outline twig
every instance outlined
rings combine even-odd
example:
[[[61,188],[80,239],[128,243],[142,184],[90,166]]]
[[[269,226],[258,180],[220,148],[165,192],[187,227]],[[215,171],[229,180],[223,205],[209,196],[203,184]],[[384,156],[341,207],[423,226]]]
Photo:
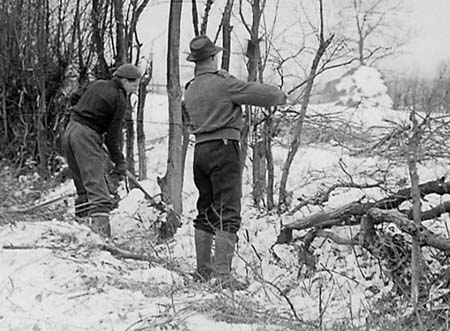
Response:
[[[313,324],[315,323],[305,321],[299,317],[293,304],[289,297],[285,294],[283,290],[282,290],[275,284],[269,281],[265,280],[264,281],[264,282],[270,285],[278,291],[281,296],[285,299],[289,306],[295,318],[299,323],[317,328],[317,325]]]
[[[27,214],[36,211],[36,210],[41,208],[55,203],[75,195],[74,193],[68,193],[61,196],[52,199],[27,208],[18,208],[20,209],[12,208],[4,210],[5,213],[12,214]]]
[[[176,270],[175,266],[169,263],[164,259],[148,255],[134,253],[130,251],[125,250],[111,244],[103,244],[98,247],[101,249],[109,252],[113,255],[120,258],[137,260],[140,261],[146,261],[146,262],[159,264],[169,267],[167,269]]]

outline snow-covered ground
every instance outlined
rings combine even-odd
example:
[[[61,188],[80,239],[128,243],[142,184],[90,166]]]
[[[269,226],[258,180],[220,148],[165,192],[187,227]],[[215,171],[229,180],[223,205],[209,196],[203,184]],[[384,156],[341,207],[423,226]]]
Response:
[[[196,191],[192,178],[192,145],[187,157],[183,198],[184,209],[181,227],[172,241],[160,245],[150,235],[160,214],[148,206],[141,191],[133,190],[127,194],[122,186],[121,194],[123,198],[112,216],[112,234],[118,246],[137,249],[140,254],[155,257],[166,263],[152,263],[116,257],[106,250],[104,240],[84,226],[69,219],[55,219],[51,221],[21,222],[0,226],[0,330],[129,330],[180,330],[205,331],[210,330],[251,331],[300,329],[300,320],[309,323],[321,321],[325,326],[351,320],[355,327],[364,325],[373,301],[391,288],[369,256],[357,248],[337,245],[326,239],[314,241],[317,271],[312,273],[295,245],[274,245],[281,225],[320,210],[305,207],[290,216],[262,213],[251,206],[251,171],[246,170],[244,176],[243,224],[239,233],[238,256],[232,265],[236,273],[251,284],[245,292],[217,292],[205,285],[193,283],[188,275],[195,269],[195,261],[192,220],[195,216]],[[342,163],[357,182],[368,179],[365,172],[380,166],[384,161],[374,158],[350,157],[342,148],[328,145],[302,146],[293,163],[288,188],[293,193],[294,203],[297,197],[312,197],[321,189],[346,177]],[[355,98],[365,90],[349,87],[351,82],[368,82],[367,90],[378,100],[376,105],[365,103],[363,107],[351,110],[346,106],[329,104],[311,107],[312,112],[337,111],[348,120],[357,121],[365,125],[381,125],[406,119],[405,115],[391,110],[383,84],[378,84],[379,77],[371,70],[365,69],[352,79],[346,78],[339,87],[348,89],[348,98]],[[168,121],[166,96],[149,95],[145,121],[148,146],[148,179],[141,184],[154,195],[160,191],[155,178],[164,175],[166,166]],[[383,194],[378,190],[342,189],[330,198],[325,208],[333,208],[365,196],[369,199],[379,199]],[[421,181],[432,180],[447,174],[446,164],[425,165],[419,169]],[[278,176],[287,151],[278,146],[274,151],[274,162]],[[73,190],[73,184],[68,182],[48,195],[48,199]],[[355,234],[355,227],[335,229],[341,236],[350,237]],[[396,178],[408,178],[408,168],[396,168]]]

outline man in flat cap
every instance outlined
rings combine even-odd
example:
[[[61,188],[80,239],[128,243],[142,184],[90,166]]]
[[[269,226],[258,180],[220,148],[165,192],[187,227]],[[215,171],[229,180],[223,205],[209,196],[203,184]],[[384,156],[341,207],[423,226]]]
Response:
[[[77,196],[75,202],[75,215],[81,217],[88,216],[94,230],[107,236],[112,235],[109,220],[109,214],[114,204],[105,179],[105,152],[103,145],[104,143],[115,166],[111,174],[118,180],[122,180],[126,174],[127,166],[121,149],[122,143],[122,128],[129,94],[136,92],[142,75],[139,69],[131,64],[123,64],[115,71],[111,80],[98,80],[90,84],[72,109],[69,122],[65,130],[62,141],[64,152],[76,189]]]
[[[194,79],[187,84],[184,101],[186,109],[189,115],[192,132],[195,136],[194,163],[194,181],[199,193],[197,204],[198,215],[194,221],[197,268],[197,274],[201,280],[217,279],[222,287],[239,290],[245,288],[245,284],[239,281],[231,275],[231,268],[238,231],[241,225],[241,191],[242,181],[241,170],[240,141],[243,118],[241,106],[245,104],[266,107],[285,103],[287,97],[280,89],[274,86],[239,80],[224,70],[217,70],[217,55],[223,48],[217,47],[207,36],[197,36],[190,43],[190,53],[186,60],[195,62]],[[215,240],[214,260],[211,256],[212,240]]]

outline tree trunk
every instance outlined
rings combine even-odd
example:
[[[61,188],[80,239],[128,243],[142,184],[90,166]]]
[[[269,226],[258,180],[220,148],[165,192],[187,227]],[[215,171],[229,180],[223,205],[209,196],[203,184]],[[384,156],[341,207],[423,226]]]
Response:
[[[224,11],[222,19],[222,45],[223,49],[222,56],[221,68],[228,71],[230,63],[231,55],[231,37],[232,27],[230,24],[231,16],[234,0],[227,0]]]
[[[37,76],[37,84],[39,85],[38,108],[36,125],[37,127],[37,143],[39,159],[39,171],[41,178],[46,179],[48,178],[48,172],[47,168],[49,153],[47,143],[47,125],[46,121],[47,111],[47,95],[48,93],[46,84],[47,80],[48,60],[47,47],[48,49],[49,25],[49,9],[47,0],[42,0],[37,3],[38,10],[37,17],[37,39],[37,49],[38,53],[37,58],[39,62],[39,68]]]
[[[183,104],[182,107],[182,121],[183,125],[182,132],[182,165],[181,163],[182,171],[182,183],[184,183],[184,170],[185,168],[187,151],[189,146],[189,139],[190,135],[189,128],[190,122],[188,113]]]
[[[92,0],[92,16],[91,14],[92,21],[92,41],[95,47],[97,57],[99,66],[100,75],[104,78],[109,78],[110,76],[107,63],[105,57],[105,52],[102,29],[100,22],[100,19],[102,15],[101,1],[97,0]]]
[[[128,40],[125,39],[125,25],[123,11],[123,0],[113,0],[114,14],[116,25],[115,33],[116,45],[115,64],[116,68],[130,60],[126,58]],[[132,108],[129,97],[128,98],[125,120],[126,144],[126,157],[128,169],[133,175],[136,175],[135,159],[134,155],[135,137],[135,132]]]
[[[125,31],[125,27],[123,11],[123,0],[113,0],[114,9],[114,13],[116,24],[116,53],[115,62],[117,68],[126,61],[126,50]]]
[[[145,149],[145,145],[146,141],[144,126],[144,119],[145,107],[147,92],[147,87],[151,80],[152,76],[153,60],[150,61],[146,69],[146,72],[144,76],[141,80],[139,87],[138,99],[137,116],[137,125],[136,123],[137,131],[138,160],[139,164],[139,179],[143,180],[147,179],[147,159]]]
[[[134,175],[136,174],[135,168],[134,151],[135,139],[135,135],[134,122],[132,116],[132,107],[128,99],[126,109],[125,121],[126,143],[126,157],[128,170]]]
[[[183,185],[182,180],[183,175],[182,162],[182,120],[181,103],[182,93],[180,85],[179,68],[180,26],[182,7],[182,1],[178,0],[171,0],[170,7],[168,37],[167,80],[167,87],[169,102],[169,133],[169,139],[167,168],[165,176],[159,180],[162,193],[163,201],[172,206],[173,210],[169,212],[166,223],[162,230],[161,237],[172,237],[175,233],[180,224],[179,217],[182,211],[182,189]]]
[[[410,117],[413,123],[412,136],[409,140],[408,145],[408,166],[411,182],[411,193],[413,204],[413,220],[415,224],[420,225],[421,223],[421,195],[419,187],[419,179],[417,167],[417,156],[420,139],[415,112],[412,110]],[[414,235],[412,236],[411,267],[411,297],[413,306],[417,309],[418,308],[420,281],[422,272],[421,271],[421,250],[418,238],[418,236]]]
[[[194,31],[194,35],[197,36],[199,35],[199,31],[198,14],[197,4],[196,0],[192,0],[191,4],[192,4],[191,9],[193,24]]]
[[[260,0],[255,0],[252,4],[252,24],[249,29],[250,39],[247,44],[246,57],[248,58],[247,67],[248,76],[246,81],[252,82],[256,82],[258,77],[258,64],[260,56],[259,33],[259,29],[262,12],[260,5]],[[248,150],[248,138],[251,133],[252,125],[255,121],[257,115],[253,114],[252,107],[250,106],[246,106],[245,111],[245,122],[241,137],[241,152],[242,168],[244,168]],[[253,177],[253,187],[261,179]],[[253,174],[260,174],[259,170],[253,170]],[[258,141],[258,137],[255,137],[254,141]],[[254,196],[254,200],[259,198]],[[256,132],[256,128],[254,128],[254,132]],[[255,167],[254,163],[251,167]],[[256,145],[251,147],[256,148]],[[254,190],[253,194],[255,194]]]
[[[46,97],[47,95],[45,83],[45,75],[43,75],[41,79],[39,101],[39,106],[37,119],[36,123],[37,127],[37,142],[39,158],[39,170],[41,178],[45,179],[48,177],[47,164],[48,158],[48,154],[47,142],[45,120],[47,110],[46,103]]]
[[[200,30],[200,34],[202,35],[206,35],[207,31],[207,30],[209,15],[214,0],[207,0],[205,6],[204,16],[203,16]]]
[[[364,33],[362,24],[366,24],[366,22],[365,21],[361,22],[360,19],[359,12],[360,12],[359,8],[359,4],[357,1],[353,1],[353,6],[355,14],[355,20],[358,36],[358,56],[360,64],[360,65],[364,65]]]
[[[266,196],[267,204],[267,209],[271,210],[275,207],[274,200],[274,176],[275,178],[274,169],[272,149],[272,141],[273,119],[273,113],[271,109],[268,109],[269,113],[264,123],[264,131],[263,135],[265,152],[266,161],[267,177]]]
[[[258,208],[261,207],[261,202],[264,206],[264,197],[266,182],[265,178],[266,170],[265,146],[263,140],[253,142],[253,200],[254,206]]]
[[[241,133],[240,143],[241,155],[241,173],[245,167],[247,157],[248,147],[248,138],[250,131],[250,120],[252,116],[252,106],[246,105],[244,107],[244,116],[243,114],[244,124]]]
[[[4,83],[3,81],[1,89],[2,91],[2,109],[3,123],[4,135],[5,143],[7,143],[9,139],[8,132],[8,119],[7,115],[6,98],[6,87]]]

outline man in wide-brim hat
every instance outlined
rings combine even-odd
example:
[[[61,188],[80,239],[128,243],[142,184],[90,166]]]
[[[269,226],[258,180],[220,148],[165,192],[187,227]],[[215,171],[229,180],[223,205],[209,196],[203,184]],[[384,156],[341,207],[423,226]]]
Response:
[[[285,95],[279,88],[270,85],[244,81],[237,79],[224,70],[217,70],[217,55],[223,48],[217,47],[207,36],[197,36],[190,43],[190,53],[187,58],[188,61],[195,62],[194,79],[187,84],[184,103],[190,119],[190,125],[195,138],[194,161],[194,181],[199,193],[197,204],[198,215],[194,221],[197,269],[198,279],[207,281],[212,278],[223,287],[239,290],[245,288],[245,284],[239,281],[231,275],[231,268],[238,231],[241,225],[241,188],[242,184],[240,146],[241,131],[243,122],[241,105],[246,104],[264,107],[285,103]],[[212,261],[211,250],[213,240],[215,240],[214,262]]]

